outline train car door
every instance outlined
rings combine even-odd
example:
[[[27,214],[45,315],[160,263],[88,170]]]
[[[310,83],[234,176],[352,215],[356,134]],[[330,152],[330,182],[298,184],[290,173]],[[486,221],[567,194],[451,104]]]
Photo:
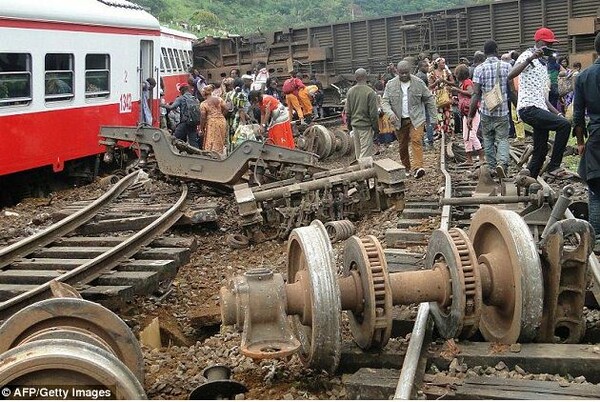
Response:
[[[142,101],[144,103],[143,86],[147,78],[152,77],[158,82],[158,78],[155,74],[154,63],[154,42],[150,40],[141,40],[140,45],[139,79],[140,85],[140,113],[139,120],[140,122],[144,121],[142,116],[143,110]],[[154,126],[158,120],[158,116],[155,104],[154,99],[158,99],[155,94],[158,87],[158,85],[150,94],[149,103]]]

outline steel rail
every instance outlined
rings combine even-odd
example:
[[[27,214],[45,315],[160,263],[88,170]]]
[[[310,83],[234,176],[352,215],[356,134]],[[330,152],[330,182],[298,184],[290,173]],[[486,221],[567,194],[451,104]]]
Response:
[[[145,246],[168,229],[180,219],[183,214],[182,210],[187,196],[187,187],[183,184],[181,197],[171,208],[145,228],[118,245],[89,261],[60,276],[53,278],[53,281],[62,282],[73,286],[88,283],[115,267],[138,252],[140,248]],[[50,285],[51,280],[27,292],[21,294],[0,304],[0,320],[4,320],[21,309],[34,302],[47,298],[51,295]]]
[[[415,384],[415,380],[426,334],[428,325],[430,308],[428,303],[420,303],[417,315],[404,360],[394,396],[394,399],[399,399],[406,400],[411,399]],[[441,139],[440,156],[440,169],[444,175],[445,181],[444,198],[451,198],[452,194],[452,188],[451,177],[446,168],[446,160],[445,156],[446,144],[446,137],[444,132]],[[451,209],[451,205],[443,205],[442,210],[440,228],[448,230],[450,225]]]
[[[59,238],[81,226],[92,218],[104,207],[120,195],[130,186],[134,183],[138,174],[137,170],[122,179],[117,183],[108,191],[99,198],[86,207],[54,224],[44,230],[0,250],[0,269],[4,268],[15,260],[51,243]]]

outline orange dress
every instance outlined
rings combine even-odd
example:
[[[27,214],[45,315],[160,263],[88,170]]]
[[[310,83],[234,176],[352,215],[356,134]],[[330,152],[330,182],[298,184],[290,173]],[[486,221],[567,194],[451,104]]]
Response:
[[[204,136],[204,144],[203,149],[209,151],[213,151],[223,155],[225,148],[225,143],[227,132],[227,125],[226,120],[223,114],[223,108],[225,108],[225,102],[220,98],[210,96],[200,104],[201,118],[201,125]]]
[[[277,99],[269,95],[263,95],[263,98],[259,106],[263,117],[267,109],[271,111],[270,124],[268,121],[268,138],[276,145],[287,148],[294,149],[295,145],[290,122],[288,109],[281,104]]]

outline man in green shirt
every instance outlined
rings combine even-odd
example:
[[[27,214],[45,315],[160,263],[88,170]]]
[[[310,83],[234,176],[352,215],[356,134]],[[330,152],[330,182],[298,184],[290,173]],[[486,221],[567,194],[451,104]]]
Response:
[[[367,84],[367,71],[362,68],[358,68],[355,73],[356,84],[347,93],[345,108],[348,128],[352,130],[355,146],[355,155],[357,160],[361,158],[373,156],[374,152],[373,138],[378,134],[378,100],[376,92]]]

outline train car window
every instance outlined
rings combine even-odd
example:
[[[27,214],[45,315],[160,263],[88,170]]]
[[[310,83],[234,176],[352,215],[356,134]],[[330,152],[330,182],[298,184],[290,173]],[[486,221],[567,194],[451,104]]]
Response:
[[[87,54],[85,62],[85,94],[86,98],[91,98],[108,97],[110,94],[110,58],[108,54]]]
[[[189,57],[190,63],[190,67],[193,67],[194,65],[193,52],[191,51],[187,51]]]
[[[184,50],[183,53],[184,51],[185,58],[187,63],[188,69],[192,67],[191,58],[190,60],[189,54],[188,52]]]
[[[185,52],[181,49],[178,50],[182,64],[183,70],[186,73],[189,67],[189,64],[186,58],[185,57]]]
[[[170,61],[167,54],[167,49],[163,47],[161,48],[162,54],[162,60],[164,61],[165,67],[167,72],[171,72],[171,66]]]
[[[183,69],[183,68],[179,53],[178,53],[177,49],[173,49],[175,60],[177,64],[177,69],[180,73]]]
[[[165,65],[164,60],[161,54],[160,59],[160,72],[164,74],[165,72]]]
[[[31,69],[31,55],[27,53],[0,53],[0,107],[29,104],[32,100],[31,91],[31,82],[32,78]]]
[[[59,54],[54,53],[45,55],[45,101],[50,102],[73,99],[74,95],[73,87],[74,75],[74,58],[72,54]]]
[[[172,70],[172,72],[175,72],[177,69],[177,64],[176,64],[174,55],[172,47],[167,49],[168,50],[169,58]]]

